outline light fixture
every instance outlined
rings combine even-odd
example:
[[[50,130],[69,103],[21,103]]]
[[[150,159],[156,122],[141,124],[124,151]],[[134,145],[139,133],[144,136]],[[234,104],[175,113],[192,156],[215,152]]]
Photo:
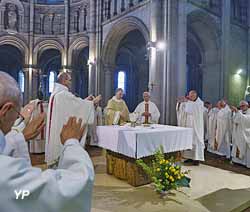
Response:
[[[165,42],[161,41],[160,41],[156,43],[156,48],[159,50],[164,50],[165,48]]]
[[[157,49],[155,50],[160,51],[164,50],[166,45],[165,46],[165,42],[161,41],[157,42],[153,42],[152,41],[148,42],[146,47],[147,47],[148,50],[153,49]]]
[[[238,75],[242,74],[243,72],[243,70],[242,69],[238,69],[236,73]]]

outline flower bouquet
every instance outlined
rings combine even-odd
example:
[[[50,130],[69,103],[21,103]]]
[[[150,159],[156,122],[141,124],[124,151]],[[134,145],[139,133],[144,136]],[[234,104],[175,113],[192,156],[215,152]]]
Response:
[[[137,165],[141,166],[144,171],[149,175],[152,180],[154,186],[156,191],[161,194],[166,194],[170,193],[171,190],[178,190],[178,188],[185,187],[190,187],[190,178],[186,177],[189,172],[190,171],[182,171],[181,169],[181,165],[177,164],[174,158],[172,157],[169,159],[165,159],[165,156],[163,151],[163,147],[161,146],[159,150],[154,154],[154,160],[152,160],[152,164],[151,165],[147,165],[142,159],[140,159],[136,161]]]

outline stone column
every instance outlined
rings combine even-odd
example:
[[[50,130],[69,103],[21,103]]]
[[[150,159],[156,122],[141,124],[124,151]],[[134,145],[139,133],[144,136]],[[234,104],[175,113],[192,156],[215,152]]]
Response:
[[[100,0],[98,0],[96,6],[96,19],[97,17],[96,24],[96,77],[95,79],[96,83],[96,87],[95,89],[97,94],[102,93],[104,93],[103,92],[100,87],[101,87],[101,73],[103,65],[102,67],[101,58],[102,42],[102,13],[103,15],[102,6],[102,1]]]
[[[165,52],[164,69],[163,79],[164,79],[163,87],[164,92],[163,97],[163,104],[165,108],[163,115],[164,122],[172,125],[176,124],[176,113],[175,109],[176,103],[176,98],[181,95],[185,95],[186,89],[186,33],[187,27],[186,0],[167,0],[165,6],[165,19],[164,30],[165,28],[164,36],[167,43],[167,47]]]
[[[35,68],[32,68],[32,89],[31,98],[33,99],[37,97],[37,93],[39,88],[39,84],[40,78],[39,80],[40,75],[39,70]]]
[[[221,99],[223,97],[228,98],[229,86],[229,80],[230,54],[230,33],[231,7],[231,1],[226,0],[222,0],[222,18],[221,25],[222,29],[221,44],[221,79],[220,86],[221,84],[220,91],[220,95]]]
[[[29,101],[29,72],[28,68],[23,68],[25,82],[24,83],[24,90],[23,99],[23,103],[24,105],[28,103]]]
[[[156,103],[162,113],[163,106],[161,102],[162,96],[162,76],[163,68],[162,70],[163,64],[163,51],[159,51],[156,47],[156,43],[163,40],[163,33],[162,29],[163,24],[162,19],[163,16],[162,11],[163,11],[162,6],[162,1],[158,0],[151,0],[151,6],[150,4],[151,9],[150,26],[151,26],[150,33],[150,41],[151,45],[149,50],[149,85],[148,85],[151,96],[152,101]]]
[[[30,16],[29,29],[30,27],[29,34],[29,52],[27,73],[28,73],[27,76],[29,77],[27,77],[29,81],[28,82],[28,87],[29,93],[28,91],[28,96],[27,100],[31,100],[33,97],[33,93],[34,89],[33,84],[33,68],[32,70],[33,62],[33,56],[34,38],[34,17],[35,19],[34,12],[34,0],[31,0],[30,3]]]
[[[247,51],[248,51],[247,54],[247,86],[249,86],[250,84],[250,15],[248,15],[248,39],[247,39],[248,41],[247,48],[248,46]],[[248,11],[250,11],[250,2],[248,2]]]
[[[109,68],[106,67],[104,71],[105,71],[105,96],[104,101],[106,105],[107,101],[113,96],[112,88],[113,88],[112,84],[113,86],[113,71]]]
[[[62,56],[62,64],[63,66],[67,66],[69,65],[68,62],[68,56],[69,40],[69,20],[70,16],[69,9],[69,0],[64,0],[65,10],[65,24],[64,41],[64,54]]]
[[[91,2],[90,0],[90,21],[89,40],[89,72],[88,89],[88,93],[96,95],[97,94],[96,87],[97,82],[96,77],[96,13],[96,0],[92,0]]]

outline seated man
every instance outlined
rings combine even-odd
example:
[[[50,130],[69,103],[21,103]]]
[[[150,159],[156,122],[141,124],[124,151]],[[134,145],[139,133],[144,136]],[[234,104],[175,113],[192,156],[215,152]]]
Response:
[[[160,113],[157,107],[154,103],[150,101],[150,94],[149,92],[145,92],[144,91],[143,96],[144,101],[139,104],[136,108],[134,112],[139,114],[140,116],[139,122],[142,124],[145,123],[145,118],[149,119],[148,120],[148,123],[158,123],[160,117]]]
[[[81,211],[90,212],[91,208],[91,199],[94,176],[94,172],[92,163],[86,151],[80,146],[79,142],[84,132],[84,128],[82,125],[82,119],[77,122],[76,118],[71,117],[65,126],[63,126],[60,136],[63,147],[59,163],[59,169],[55,170],[47,170],[43,172],[38,168],[34,168],[24,159],[7,156],[2,154],[4,150],[7,141],[5,135],[10,132],[11,128],[19,114],[21,101],[22,101],[20,89],[14,79],[4,72],[0,72],[0,168],[1,172],[0,183],[0,211],[3,212],[15,211],[22,212],[47,211],[54,212],[62,211],[79,212]],[[20,196],[20,191],[26,191],[24,199]]]
[[[216,138],[214,148],[216,154],[223,156],[226,156],[226,158],[230,158],[231,150],[230,151],[231,143],[231,139],[230,141],[231,135],[231,125],[232,127],[231,120],[232,120],[231,117],[232,113],[230,108],[223,99],[220,102],[220,108],[221,108],[217,114],[217,119]]]
[[[233,145],[232,154],[232,161],[246,166],[250,169],[250,110],[248,107],[248,102],[247,102],[243,100],[243,101],[240,102],[240,112],[236,107],[232,107],[232,111],[236,113],[234,114],[233,119],[233,128],[232,141]]]
[[[105,124],[108,125],[121,125],[126,123],[129,119],[129,111],[127,106],[124,100],[122,99],[123,95],[123,89],[119,88],[118,88],[115,93],[115,96],[110,99],[105,110],[106,110],[106,117]]]

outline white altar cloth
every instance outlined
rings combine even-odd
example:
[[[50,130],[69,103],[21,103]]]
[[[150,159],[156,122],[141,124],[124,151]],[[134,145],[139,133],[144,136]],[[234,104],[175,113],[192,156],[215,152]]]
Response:
[[[172,126],[162,125],[153,125],[150,127],[145,127],[139,126],[134,128],[127,126],[97,126],[97,130],[98,146],[111,151],[122,154],[129,157],[138,159],[139,158],[150,156],[154,154],[159,148],[162,145],[165,153],[187,150],[192,148],[193,129],[189,128],[185,128]]]

